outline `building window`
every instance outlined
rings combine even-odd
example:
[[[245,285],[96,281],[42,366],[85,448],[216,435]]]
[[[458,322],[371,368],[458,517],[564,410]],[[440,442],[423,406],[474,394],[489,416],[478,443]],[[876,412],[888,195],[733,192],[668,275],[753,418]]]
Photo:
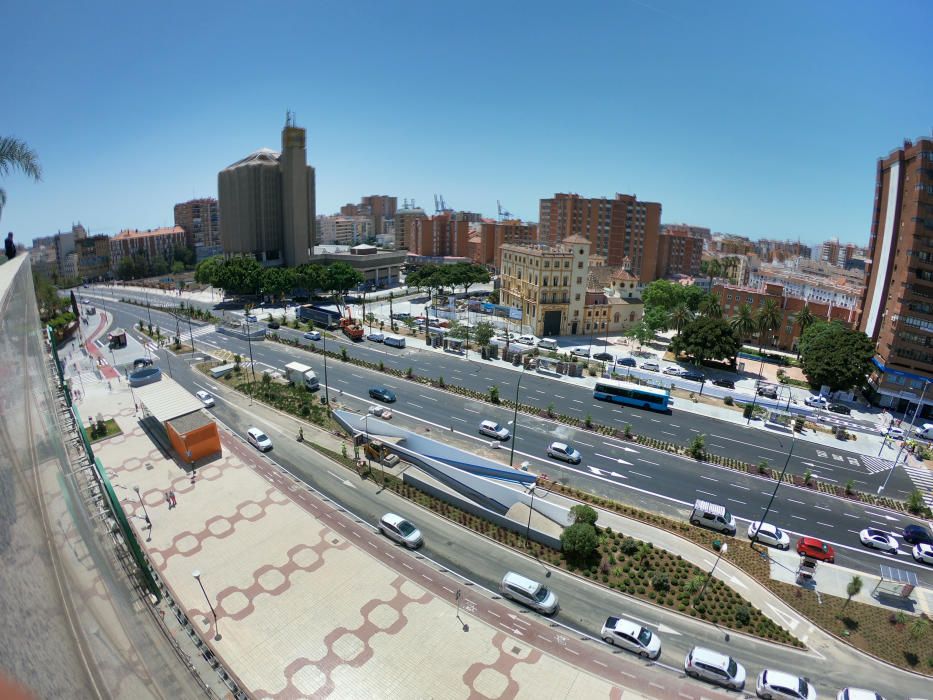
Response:
[[[575,295],[575,301],[579,301],[581,296],[579,293]]]

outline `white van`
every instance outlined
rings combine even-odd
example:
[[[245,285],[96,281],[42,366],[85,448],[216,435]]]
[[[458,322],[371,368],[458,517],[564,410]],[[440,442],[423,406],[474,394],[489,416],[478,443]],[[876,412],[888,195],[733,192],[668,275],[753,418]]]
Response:
[[[736,522],[734,516],[722,505],[698,499],[695,503],[690,518],[690,522],[695,526],[701,525],[733,536],[736,532]]]
[[[929,440],[933,440],[933,424],[926,423],[916,430],[916,436],[920,438]]]
[[[533,346],[535,345],[536,340],[535,336],[531,335],[522,335],[517,338],[516,343],[523,344]]]
[[[557,612],[559,606],[557,595],[540,583],[509,570],[504,576],[500,584],[500,592],[504,597],[528,606],[544,614],[552,614]]]
[[[551,338],[545,338],[538,341],[537,346],[538,347],[544,350],[557,350],[559,346],[558,345],[557,341]]]
[[[405,348],[406,345],[404,337],[392,335],[386,335],[384,339],[384,345],[392,347],[401,348]]]

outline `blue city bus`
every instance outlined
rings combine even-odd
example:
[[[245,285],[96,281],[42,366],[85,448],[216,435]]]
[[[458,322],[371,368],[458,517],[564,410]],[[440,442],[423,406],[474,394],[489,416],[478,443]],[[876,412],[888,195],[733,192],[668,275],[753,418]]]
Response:
[[[614,380],[600,379],[594,387],[594,399],[606,401],[664,412],[669,411],[669,402],[670,392],[665,389],[643,386],[628,382]]]

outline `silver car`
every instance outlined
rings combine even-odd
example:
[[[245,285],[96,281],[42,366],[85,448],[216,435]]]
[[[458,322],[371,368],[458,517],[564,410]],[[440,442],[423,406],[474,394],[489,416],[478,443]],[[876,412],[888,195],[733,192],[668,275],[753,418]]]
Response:
[[[547,449],[547,455],[556,459],[574,464],[579,464],[582,460],[582,456],[580,452],[568,444],[561,442],[552,442]]]
[[[386,536],[402,545],[412,549],[416,548],[424,542],[420,530],[407,520],[396,514],[392,513],[387,513],[380,519],[379,530]]]

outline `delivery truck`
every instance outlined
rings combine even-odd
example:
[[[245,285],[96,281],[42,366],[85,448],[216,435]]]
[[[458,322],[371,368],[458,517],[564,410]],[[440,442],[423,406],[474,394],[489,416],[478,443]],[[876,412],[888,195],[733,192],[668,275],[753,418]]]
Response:
[[[296,386],[303,386],[310,391],[318,390],[319,386],[319,382],[312,368],[300,363],[294,362],[285,365],[285,376],[288,381]]]

